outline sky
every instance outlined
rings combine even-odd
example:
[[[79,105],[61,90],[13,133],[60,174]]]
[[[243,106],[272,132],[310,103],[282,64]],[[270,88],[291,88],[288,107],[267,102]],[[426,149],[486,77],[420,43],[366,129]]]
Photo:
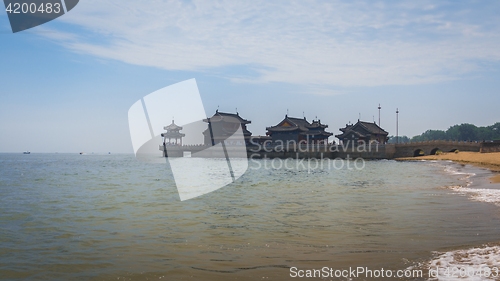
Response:
[[[328,131],[339,135],[339,128],[359,119],[378,123],[378,105],[381,104],[380,125],[391,135],[396,135],[396,108],[399,109],[399,135],[415,136],[429,129],[445,130],[454,124],[469,123],[484,127],[500,121],[500,16],[500,1],[176,1],[82,0],[72,11],[50,22],[18,33],[12,33],[6,11],[0,11],[0,152],[58,152],[133,153],[128,124],[128,109],[139,99],[161,88],[192,78],[196,79],[206,112],[210,116],[217,110],[238,113],[253,122],[247,128],[255,135],[264,135],[266,127],[278,124],[286,116],[316,118],[329,125]]]

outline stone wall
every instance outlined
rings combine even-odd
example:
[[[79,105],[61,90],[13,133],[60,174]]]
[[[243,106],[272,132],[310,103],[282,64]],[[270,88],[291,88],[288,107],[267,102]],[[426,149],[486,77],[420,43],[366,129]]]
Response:
[[[372,159],[390,159],[402,157],[411,157],[415,156],[417,152],[421,152],[425,155],[431,155],[435,154],[439,151],[446,152],[460,151],[489,152],[500,152],[500,142],[487,142],[483,143],[473,142],[443,141],[429,141],[423,142],[397,144],[375,144],[364,146],[349,146],[315,145],[307,147],[276,147],[264,147],[250,146],[245,148],[241,146],[226,146],[226,151],[230,158],[238,157],[259,158],[314,158],[318,159],[325,158],[333,159],[338,158],[347,159],[348,157],[353,159],[357,158]],[[169,157],[182,157],[184,151],[190,151],[192,157],[220,157],[224,158],[219,149],[211,148],[208,146],[199,145],[201,146],[181,146],[173,148],[168,147]],[[160,145],[160,151],[164,147]]]
[[[496,152],[500,152],[500,141],[495,141],[491,142],[485,142],[481,143],[481,148],[480,152],[483,153],[489,153]]]
[[[394,158],[405,157],[411,157],[415,156],[415,152],[422,151],[424,155],[431,155],[436,154],[437,151],[447,152],[460,151],[468,151],[479,152],[481,147],[481,143],[475,142],[448,141],[447,141],[428,141],[424,142],[408,143],[400,144],[396,144],[395,153]]]

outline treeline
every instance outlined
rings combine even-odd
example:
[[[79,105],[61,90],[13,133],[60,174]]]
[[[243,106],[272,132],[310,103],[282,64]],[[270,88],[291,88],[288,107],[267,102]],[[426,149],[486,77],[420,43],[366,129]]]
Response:
[[[420,135],[415,136],[410,139],[409,137],[405,136],[399,136],[398,143],[415,142],[435,140],[446,140],[469,141],[477,141],[500,140],[500,122],[498,122],[493,125],[484,127],[478,127],[472,124],[464,124],[456,125],[452,126],[445,131],[439,130],[428,130]],[[389,143],[396,143],[396,136],[390,136]]]

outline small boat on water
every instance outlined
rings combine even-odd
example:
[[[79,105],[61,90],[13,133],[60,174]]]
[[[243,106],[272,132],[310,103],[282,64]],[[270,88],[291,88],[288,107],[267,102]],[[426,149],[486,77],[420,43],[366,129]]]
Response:
[[[30,151],[24,151],[23,154],[30,154]]]

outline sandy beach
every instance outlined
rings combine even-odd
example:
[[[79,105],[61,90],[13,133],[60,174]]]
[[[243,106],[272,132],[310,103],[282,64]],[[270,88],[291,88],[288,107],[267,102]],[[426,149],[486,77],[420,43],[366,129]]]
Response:
[[[491,181],[494,183],[500,183],[500,174],[498,175],[497,175],[491,178]]]
[[[404,161],[427,160],[451,160],[456,162],[465,164],[469,164],[489,169],[496,172],[500,172],[500,152],[492,153],[466,152],[460,152],[458,153],[445,153],[438,155],[430,155],[417,157],[399,158],[395,160]],[[493,176],[490,180],[494,183],[500,183],[500,174]]]

